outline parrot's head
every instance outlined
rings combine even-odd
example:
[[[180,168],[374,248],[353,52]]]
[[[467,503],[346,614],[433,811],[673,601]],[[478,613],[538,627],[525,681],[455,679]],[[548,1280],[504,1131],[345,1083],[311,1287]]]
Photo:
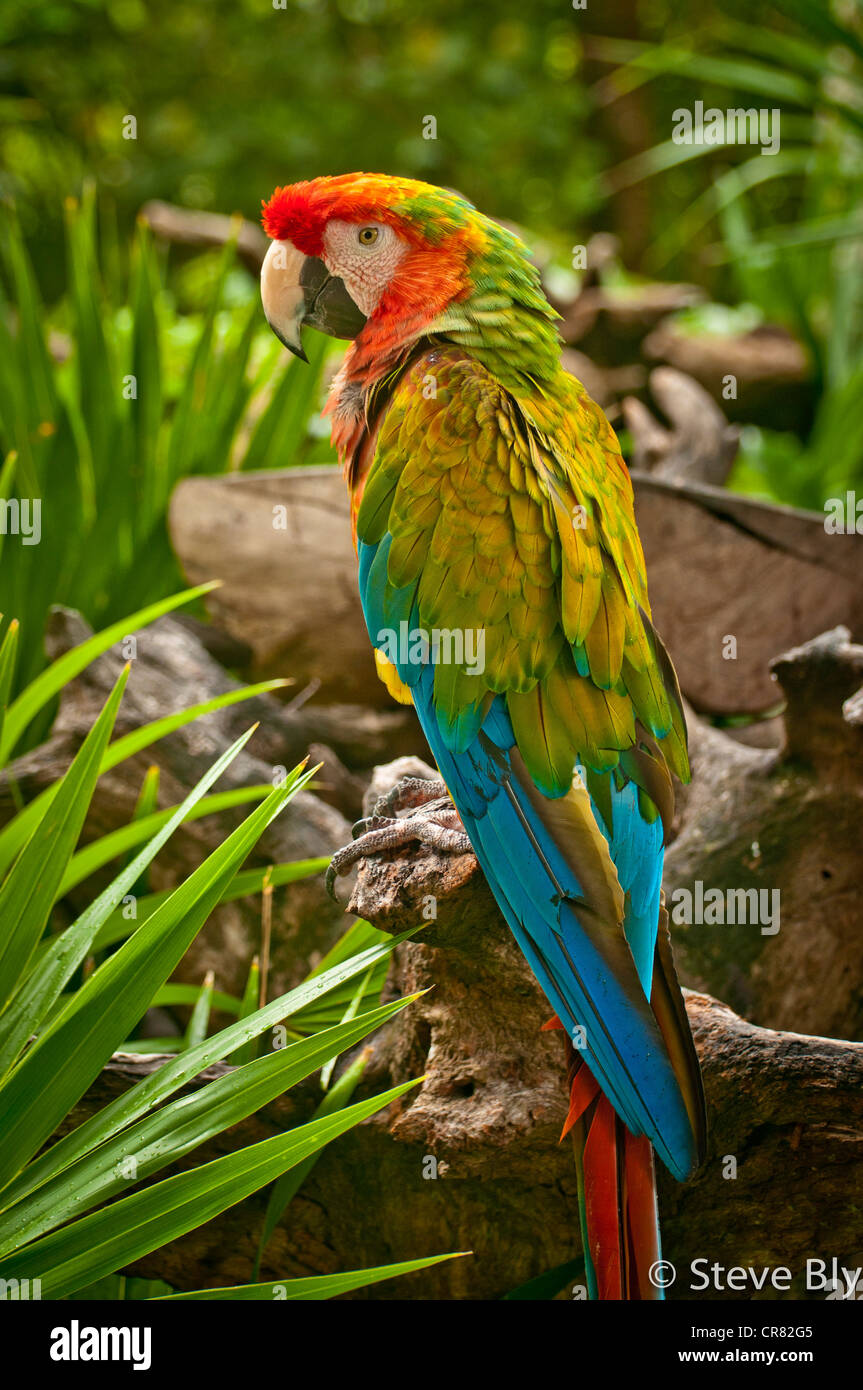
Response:
[[[271,243],[263,263],[261,281],[263,306],[269,324],[286,347],[303,358],[301,331],[305,323],[335,337],[358,339],[367,360],[403,348],[423,333],[485,329],[508,310],[546,320],[550,328],[554,315],[542,293],[537,272],[523,243],[512,232],[479,213],[463,196],[422,182],[384,175],[352,174],[314,179],[277,189],[264,205],[262,221]]]

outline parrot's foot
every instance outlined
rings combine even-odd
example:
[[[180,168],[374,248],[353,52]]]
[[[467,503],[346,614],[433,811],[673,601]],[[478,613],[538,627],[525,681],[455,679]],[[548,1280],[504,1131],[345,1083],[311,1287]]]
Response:
[[[419,843],[443,853],[462,854],[472,852],[471,844],[443,782],[416,778],[404,778],[377,801],[370,816],[357,822],[353,827],[354,841],[334,853],[326,875],[326,889],[334,899],[336,878],[346,873],[362,858],[399,849],[410,843]]]

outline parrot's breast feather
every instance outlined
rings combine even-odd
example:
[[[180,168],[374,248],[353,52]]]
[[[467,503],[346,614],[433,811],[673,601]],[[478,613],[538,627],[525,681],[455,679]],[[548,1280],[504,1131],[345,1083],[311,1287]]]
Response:
[[[377,548],[374,581],[386,620],[383,639],[371,632],[372,641],[387,656],[386,643],[424,633],[430,643],[440,634],[433,693],[438,720],[449,747],[458,754],[476,736],[495,693],[504,696],[521,755],[535,784],[548,796],[562,795],[571,787],[574,764],[639,784],[646,805],[665,811],[671,795],[668,769],[688,779],[685,726],[674,672],[650,622],[642,553],[635,523],[631,484],[611,427],[578,382],[561,371],[559,400],[537,393],[518,398],[503,389],[487,369],[457,348],[433,347],[410,362],[380,414],[374,456],[366,477],[357,519],[358,540]]]

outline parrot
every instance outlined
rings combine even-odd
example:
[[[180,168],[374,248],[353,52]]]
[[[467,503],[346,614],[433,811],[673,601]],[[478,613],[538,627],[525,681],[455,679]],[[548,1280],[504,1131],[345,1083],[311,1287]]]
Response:
[[[647,1300],[663,1298],[654,1152],[677,1180],[687,1181],[704,1160],[707,1121],[700,1069],[672,956],[662,885],[663,857],[675,807],[673,778],[689,780],[686,724],[678,680],[652,620],[631,482],[618,440],[603,411],[563,365],[558,321],[524,241],[458,193],[408,177],[358,173],[322,176],[279,187],[263,203],[262,223],[269,241],[260,276],[264,318],[285,347],[302,360],[305,325],[350,343],[324,406],[348,488],[361,603],[379,675],[394,698],[412,704],[441,776],[426,817],[430,844],[473,850],[516,941],[555,1014],[546,1026],[565,1033],[570,1103],[563,1135],[572,1135],[587,1296],[592,1300]],[[378,827],[340,853],[349,859],[396,842]]]

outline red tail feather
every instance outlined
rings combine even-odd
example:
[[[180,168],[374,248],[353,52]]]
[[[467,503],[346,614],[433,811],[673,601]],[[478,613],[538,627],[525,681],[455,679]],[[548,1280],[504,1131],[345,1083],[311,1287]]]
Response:
[[[566,1039],[570,1067],[570,1107],[562,1136],[572,1133],[578,1176],[586,1266],[592,1295],[601,1300],[649,1300],[662,1298],[662,1291],[651,1282],[650,1269],[660,1258],[659,1234],[652,1147],[646,1137],[632,1135],[618,1117],[609,1101],[603,1096],[592,1073]]]
[[[614,1109],[602,1095],[597,1101],[588,1128],[582,1154],[582,1164],[586,1220],[590,1256],[596,1276],[598,1298],[602,1301],[623,1299],[626,1272],[625,1215],[622,1188],[623,1147]]]
[[[627,1279],[629,1298],[647,1301],[660,1297],[658,1290],[650,1281],[649,1271],[660,1259],[659,1231],[654,1168],[652,1147],[645,1136],[635,1136],[625,1130],[625,1191],[628,1243]]]

